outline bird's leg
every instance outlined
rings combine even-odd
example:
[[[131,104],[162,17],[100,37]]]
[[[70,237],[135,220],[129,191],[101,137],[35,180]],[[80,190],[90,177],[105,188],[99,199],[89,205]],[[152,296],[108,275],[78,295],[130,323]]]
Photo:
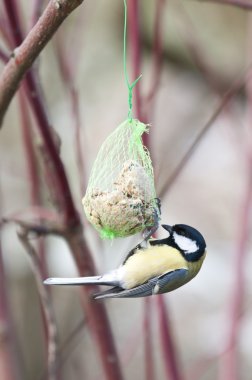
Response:
[[[151,227],[146,227],[143,232],[143,237],[144,241],[146,241],[151,238],[151,236],[155,233],[159,226],[159,225],[160,224],[156,223]]]
[[[146,241],[155,233],[159,226],[160,217],[161,213],[161,202],[159,198],[156,198],[156,202],[157,208],[154,209],[154,225],[150,227],[146,227],[144,231],[143,232],[143,237],[144,241]]]

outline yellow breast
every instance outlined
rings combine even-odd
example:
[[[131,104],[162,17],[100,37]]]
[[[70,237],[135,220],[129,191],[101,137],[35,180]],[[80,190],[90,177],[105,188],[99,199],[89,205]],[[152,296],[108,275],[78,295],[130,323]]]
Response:
[[[180,252],[173,248],[166,245],[164,246],[154,246],[144,250],[139,250],[127,260],[124,266],[125,271],[123,276],[124,286],[127,289],[132,288],[145,282],[149,279],[163,274],[170,271],[181,268],[188,269],[188,263],[183,257]]]

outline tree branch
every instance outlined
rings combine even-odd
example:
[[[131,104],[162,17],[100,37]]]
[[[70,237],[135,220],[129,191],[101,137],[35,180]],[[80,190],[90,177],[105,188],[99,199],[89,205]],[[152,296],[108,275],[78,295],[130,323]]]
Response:
[[[176,351],[174,345],[174,341],[172,337],[171,324],[169,320],[168,314],[165,308],[164,299],[163,295],[157,295],[157,304],[159,320],[159,328],[161,343],[163,347],[162,352],[164,359],[166,374],[167,379],[176,380],[182,380],[183,378],[181,370],[177,360]]]
[[[15,21],[15,15],[13,18],[13,15],[9,18],[11,23],[15,28],[15,43],[20,46],[14,50],[11,58],[4,68],[0,78],[0,86],[1,90],[0,95],[0,126],[2,125],[3,119],[7,109],[22,79],[44,47],[52,37],[58,28],[68,15],[84,1],[82,0],[51,0],[42,15],[38,21],[28,34],[21,44],[21,33],[17,31],[17,25],[14,25]],[[8,10],[12,0],[5,0],[6,10],[10,16]]]
[[[19,370],[15,356],[14,347],[14,339],[11,320],[12,320],[9,308],[9,305],[7,297],[7,290],[4,266],[2,255],[1,246],[0,244],[0,362],[1,376],[6,380],[16,380],[18,371]]]
[[[47,324],[48,332],[48,376],[49,380],[57,380],[57,372],[58,352],[58,337],[57,328],[50,296],[49,291],[43,284],[43,275],[41,272],[41,265],[40,260],[32,244],[30,243],[28,233],[29,235],[29,230],[22,227],[18,234],[20,241],[24,247],[31,259],[32,264],[32,268],[36,281],[37,285]]]
[[[189,161],[199,143],[200,143],[210,128],[233,97],[236,94],[240,91],[246,81],[248,76],[251,69],[251,63],[241,77],[233,82],[230,87],[223,96],[218,106],[215,111],[210,118],[206,123],[180,161],[170,176],[161,187],[158,191],[158,195],[161,199],[166,192],[170,189],[181,172]]]
[[[60,210],[64,217],[64,222],[63,233],[66,240],[70,247],[81,276],[94,275],[95,269],[92,257],[83,235],[83,231],[81,221],[78,213],[75,208],[69,183],[66,176],[66,173],[53,137],[53,132],[48,119],[35,72],[31,71],[27,76],[26,85],[27,94],[36,119],[38,128],[42,137],[43,163],[49,173],[50,179],[54,179],[54,186],[49,186],[54,200],[57,198],[61,207]],[[1,79],[7,75],[0,77],[0,84],[5,91],[9,92],[8,83],[16,88],[12,93],[13,95],[17,86],[21,79],[43,47],[66,16],[77,6],[84,0],[67,0],[51,1],[39,20],[19,48],[15,58],[9,62],[5,69],[5,73],[9,71],[11,78],[7,84]],[[89,293],[91,289],[81,288],[81,292],[84,309],[87,316],[87,321],[92,331],[95,343],[99,351],[101,360],[104,370],[104,378],[111,380],[122,380],[122,374],[109,322],[105,307],[103,303],[94,302],[89,298]],[[5,0],[5,4],[7,3],[12,5],[12,10],[16,15],[16,19],[19,29],[21,24],[17,12],[16,0]],[[22,62],[15,63],[18,55]],[[36,54],[29,52],[29,49],[35,50]],[[6,110],[2,107],[2,118]],[[50,36],[48,34],[48,28],[52,30]],[[1,116],[1,96],[0,98],[0,118]],[[9,14],[10,24],[12,19]],[[39,52],[37,44],[40,46]]]

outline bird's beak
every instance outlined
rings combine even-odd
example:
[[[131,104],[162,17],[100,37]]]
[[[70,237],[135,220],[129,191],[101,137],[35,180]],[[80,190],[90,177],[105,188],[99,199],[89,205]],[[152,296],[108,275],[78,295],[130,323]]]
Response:
[[[163,224],[162,223],[162,227],[166,230],[171,234],[172,230],[172,226],[167,225]]]

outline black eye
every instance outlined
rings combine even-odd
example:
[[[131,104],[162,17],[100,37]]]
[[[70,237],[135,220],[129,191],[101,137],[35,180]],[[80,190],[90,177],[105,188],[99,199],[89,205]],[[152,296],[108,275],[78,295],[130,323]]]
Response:
[[[182,229],[178,229],[177,232],[180,236],[186,236],[186,234],[184,230]]]

